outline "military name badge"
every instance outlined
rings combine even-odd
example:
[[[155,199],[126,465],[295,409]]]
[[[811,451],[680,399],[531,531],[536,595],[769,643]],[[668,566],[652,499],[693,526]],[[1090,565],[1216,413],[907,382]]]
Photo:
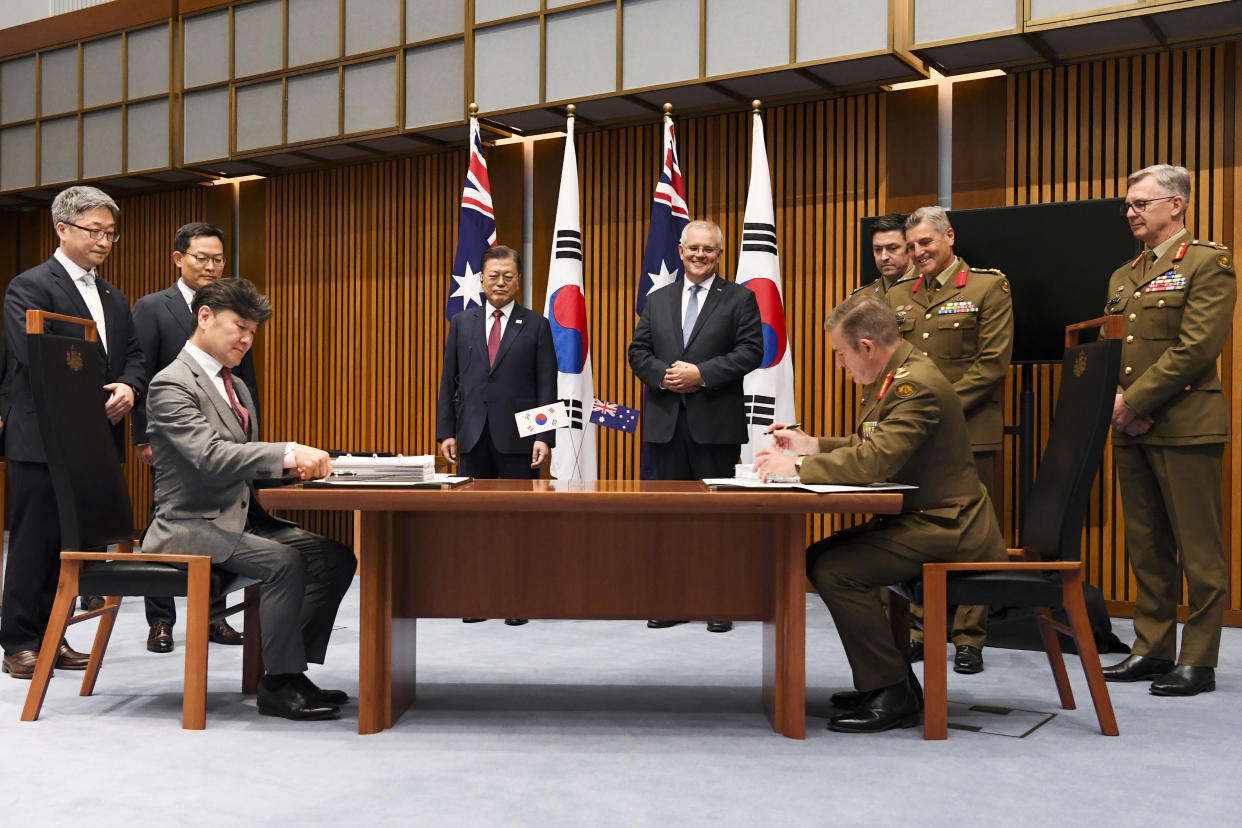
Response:
[[[904,399],[913,396],[915,392],[915,386],[909,382],[904,382],[895,387],[895,392],[897,396]]]
[[[878,421],[862,421],[860,428],[862,439],[871,439],[872,436],[875,430],[878,425]]]

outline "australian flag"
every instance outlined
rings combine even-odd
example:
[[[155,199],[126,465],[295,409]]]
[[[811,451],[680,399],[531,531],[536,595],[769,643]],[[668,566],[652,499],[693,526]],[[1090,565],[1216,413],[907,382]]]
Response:
[[[640,411],[618,404],[595,399],[589,419],[591,423],[601,426],[631,433],[636,433]]]
[[[487,169],[477,119],[473,115],[470,119],[470,158],[462,196],[458,239],[449,294],[445,310],[447,318],[452,319],[454,315],[472,305],[482,305],[481,260],[484,251],[496,243],[496,227]]]
[[[689,222],[684,186],[680,172],[672,118],[666,115],[664,119],[663,136],[662,170],[654,193],[650,226],[643,259],[642,270],[636,299],[635,312],[641,315],[649,293],[674,281],[681,273],[681,263],[678,248],[681,232]]]

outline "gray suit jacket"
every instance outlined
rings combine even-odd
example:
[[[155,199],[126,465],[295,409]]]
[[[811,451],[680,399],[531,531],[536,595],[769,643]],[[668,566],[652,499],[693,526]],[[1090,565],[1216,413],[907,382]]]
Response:
[[[250,442],[258,435],[257,415],[245,383],[233,383],[240,403],[251,412],[248,435],[244,433],[234,413],[197,361],[183,349],[175,360],[153,378],[147,396],[148,433],[154,456],[154,517],[143,539],[144,551],[178,553],[209,554],[215,564],[226,561],[236,548],[253,510],[273,521],[252,502],[255,493],[250,481],[259,478],[275,478],[281,476],[285,443]]]

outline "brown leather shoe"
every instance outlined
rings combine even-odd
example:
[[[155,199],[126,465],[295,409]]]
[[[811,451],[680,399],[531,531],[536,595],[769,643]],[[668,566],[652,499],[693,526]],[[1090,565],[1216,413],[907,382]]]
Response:
[[[38,652],[34,650],[24,650],[9,654],[3,655],[2,672],[11,674],[14,678],[28,680],[32,679],[37,661]]]
[[[149,651],[157,653],[168,653],[174,649],[174,643],[172,635],[172,626],[169,622],[158,621],[151,624],[146,646]]]
[[[225,618],[214,622],[209,625],[209,640],[215,643],[227,645],[241,645],[244,640],[244,634],[232,628]]]
[[[82,595],[79,600],[80,608],[84,611],[94,611],[100,609],[104,606],[105,600],[102,596],[90,595]]]
[[[61,668],[67,670],[85,670],[89,662],[89,654],[85,654],[74,650],[70,647],[66,640],[62,638],[58,651],[55,667]]]

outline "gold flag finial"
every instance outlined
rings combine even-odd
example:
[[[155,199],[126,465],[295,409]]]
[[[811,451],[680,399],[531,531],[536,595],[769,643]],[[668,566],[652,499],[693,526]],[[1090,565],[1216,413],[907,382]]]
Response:
[[[566,106],[566,113],[568,117],[574,117],[576,109],[575,105],[571,104]]]
[[[663,104],[663,114],[667,117],[671,117],[673,109],[671,102],[667,102]]]
[[[479,109],[477,103],[471,102],[468,106],[468,115],[471,117],[476,117],[478,113]]]
[[[754,99],[751,101],[752,111],[757,112],[760,110],[762,104],[760,99]]]

